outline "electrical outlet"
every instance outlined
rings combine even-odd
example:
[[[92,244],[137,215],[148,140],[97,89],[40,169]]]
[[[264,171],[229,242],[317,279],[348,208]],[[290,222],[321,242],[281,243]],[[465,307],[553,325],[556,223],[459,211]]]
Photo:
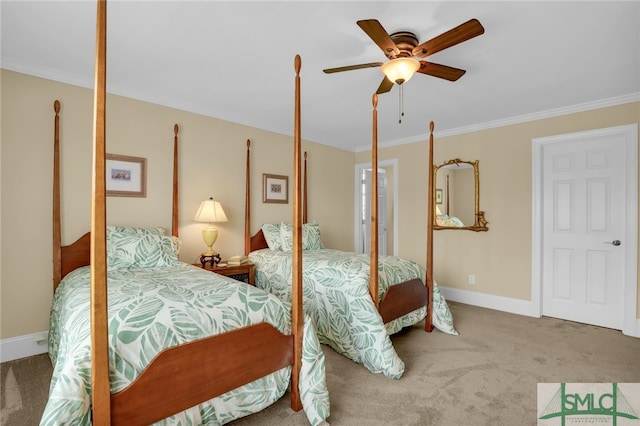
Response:
[[[49,343],[48,342],[48,333],[46,332],[39,332],[41,333],[36,333],[32,335],[33,340],[37,345],[41,345]]]
[[[468,284],[473,285],[476,283],[475,275],[468,275]]]

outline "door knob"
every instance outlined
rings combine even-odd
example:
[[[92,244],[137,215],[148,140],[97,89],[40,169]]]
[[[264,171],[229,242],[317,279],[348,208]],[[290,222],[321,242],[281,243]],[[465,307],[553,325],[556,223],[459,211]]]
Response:
[[[619,246],[621,245],[621,241],[616,239],[617,240],[614,240],[610,242],[606,242],[606,243],[611,244],[615,246]]]

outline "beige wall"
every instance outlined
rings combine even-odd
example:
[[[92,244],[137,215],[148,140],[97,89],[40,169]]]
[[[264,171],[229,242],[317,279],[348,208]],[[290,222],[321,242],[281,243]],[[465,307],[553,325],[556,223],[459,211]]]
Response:
[[[542,137],[640,122],[640,102],[618,106],[447,137],[434,138],[434,164],[440,164],[449,159],[479,160],[480,180],[480,207],[489,223],[489,231],[478,233],[470,231],[449,230],[435,231],[434,242],[434,276],[437,282],[444,286],[511,298],[531,300],[531,228],[532,214],[531,191],[532,139]],[[424,259],[426,202],[425,192],[428,166],[427,141],[380,150],[379,161],[398,158],[400,186],[399,197],[399,239],[400,255],[425,263]],[[370,152],[357,153],[356,159],[358,163],[370,161]],[[476,284],[472,286],[466,283],[469,274],[476,275]],[[637,301],[640,307],[640,290]]]
[[[51,228],[51,192],[53,124],[53,100],[61,100],[63,244],[70,243],[89,229],[92,122],[92,91],[4,70],[1,71],[1,108],[0,309],[0,340],[47,330],[52,285]],[[290,220],[292,205],[262,204],[262,172],[292,176],[292,138],[249,127],[121,97],[109,96],[107,110],[107,152],[148,158],[147,198],[108,198],[108,220],[109,224],[170,226],[173,124],[180,124],[180,233],[184,243],[181,261],[194,262],[204,247],[200,233],[204,225],[191,221],[201,199],[212,196],[222,202],[230,222],[217,224],[220,234],[215,248],[226,256],[243,252],[245,161],[246,139],[252,140],[252,231],[262,223]],[[444,286],[530,301],[531,281],[531,139],[541,137],[640,122],[640,103],[636,103],[435,139],[435,164],[455,157],[480,161],[481,209],[485,211],[490,230],[484,234],[466,231],[436,231],[434,245],[435,279]],[[370,152],[352,153],[305,141],[303,148],[309,152],[309,220],[321,221],[323,242],[329,247],[347,250],[353,249],[354,164],[371,162]],[[398,159],[398,255],[425,264],[428,152],[426,141],[380,149],[379,160]],[[469,273],[477,277],[473,288],[466,283]]]
[[[62,242],[68,245],[89,229],[91,179],[93,91],[9,71],[2,69],[1,74],[1,253],[0,275],[1,339],[47,330],[52,292],[52,200],[53,100],[61,100]],[[193,263],[204,248],[200,233],[205,224],[192,222],[192,218],[201,200],[212,196],[221,202],[229,219],[227,223],[216,224],[220,234],[214,248],[225,256],[243,253],[246,139],[252,140],[252,232],[256,231],[263,222],[291,221],[292,204],[262,204],[262,173],[289,175],[291,189],[293,149],[291,137],[160,106],[116,96],[107,96],[107,152],[147,158],[147,198],[107,198],[108,224],[158,226],[171,227],[173,125],[180,124],[180,235],[183,241],[181,260]],[[327,246],[350,250],[353,244],[353,153],[305,141],[302,148],[309,152],[309,220],[320,220],[323,240]]]

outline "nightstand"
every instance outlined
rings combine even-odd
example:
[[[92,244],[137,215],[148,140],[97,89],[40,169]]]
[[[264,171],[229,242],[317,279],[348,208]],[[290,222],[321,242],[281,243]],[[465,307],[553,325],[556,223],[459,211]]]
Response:
[[[247,283],[251,285],[255,285],[255,265],[249,262],[239,265],[228,265],[224,259],[221,263],[227,266],[212,266],[207,263],[203,269],[210,271]],[[202,268],[202,265],[198,263],[193,265]]]

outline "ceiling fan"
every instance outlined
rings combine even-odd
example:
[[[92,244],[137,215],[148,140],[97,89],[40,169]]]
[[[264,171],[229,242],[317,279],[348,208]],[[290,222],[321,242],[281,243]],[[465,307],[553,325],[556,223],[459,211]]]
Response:
[[[466,71],[461,69],[416,59],[427,57],[435,53],[480,35],[484,33],[484,28],[477,19],[472,19],[419,45],[418,37],[413,33],[405,31],[395,32],[389,35],[377,19],[357,20],[358,26],[380,47],[389,60],[385,63],[377,62],[324,69],[324,73],[332,73],[372,67],[380,67],[385,76],[376,93],[380,94],[390,91],[394,83],[400,85],[407,81],[417,72],[452,81],[458,80]]]

